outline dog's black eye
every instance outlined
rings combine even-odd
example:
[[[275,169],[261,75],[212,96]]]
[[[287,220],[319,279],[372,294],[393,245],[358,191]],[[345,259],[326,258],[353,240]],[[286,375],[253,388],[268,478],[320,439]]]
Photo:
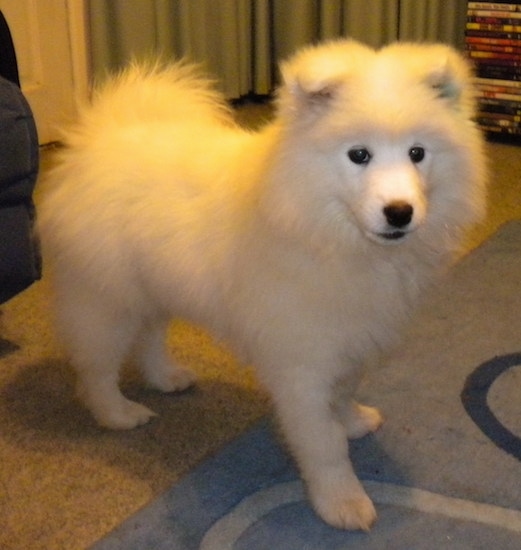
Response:
[[[415,146],[409,149],[409,156],[412,162],[414,163],[418,163],[422,161],[424,159],[425,155],[425,149],[419,146]]]
[[[354,148],[348,151],[348,157],[353,163],[361,165],[364,164],[368,164],[372,156],[366,148],[359,147],[361,148]]]

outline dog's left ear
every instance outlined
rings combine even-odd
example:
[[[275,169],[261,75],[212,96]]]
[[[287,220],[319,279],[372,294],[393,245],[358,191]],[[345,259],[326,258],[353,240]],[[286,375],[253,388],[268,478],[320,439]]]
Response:
[[[444,100],[453,107],[459,109],[472,109],[473,100],[472,97],[472,72],[469,63],[458,53],[447,47],[441,46],[438,52],[439,55],[432,65],[425,79],[426,84],[435,91],[438,97]]]
[[[462,112],[469,116],[473,114],[475,101],[471,66],[467,59],[455,49],[445,44],[426,44],[402,42],[396,42],[385,47],[380,51],[384,61],[396,67],[396,73],[399,74],[400,68],[405,69],[414,80],[431,89],[439,99],[443,101],[451,108]]]
[[[449,59],[445,59],[442,65],[433,70],[428,76],[426,80],[428,85],[437,92],[438,97],[447,99],[450,101],[458,101],[461,95],[462,89],[462,83],[458,80],[457,75],[452,67],[450,66]]]

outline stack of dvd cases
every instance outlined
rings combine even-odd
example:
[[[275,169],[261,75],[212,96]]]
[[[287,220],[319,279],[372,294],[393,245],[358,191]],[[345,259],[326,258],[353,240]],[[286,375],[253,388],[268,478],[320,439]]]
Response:
[[[479,105],[478,124],[487,132],[515,137],[521,137],[521,0],[491,2],[469,1],[468,6],[465,40],[468,54],[475,66]]]

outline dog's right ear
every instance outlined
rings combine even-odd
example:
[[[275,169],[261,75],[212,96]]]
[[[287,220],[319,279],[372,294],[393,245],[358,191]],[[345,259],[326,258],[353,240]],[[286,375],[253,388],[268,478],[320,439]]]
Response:
[[[319,109],[327,104],[335,97],[340,86],[345,80],[341,66],[334,66],[331,59],[326,59],[320,64],[316,58],[310,58],[311,63],[301,57],[285,63],[280,67],[284,83],[281,92],[287,95],[287,100],[293,103],[294,108],[306,108]]]
[[[289,116],[293,113],[298,113],[302,116],[306,113],[319,114],[328,108],[331,103],[349,83],[349,76],[356,65],[360,64],[361,58],[365,58],[371,49],[357,42],[350,40],[339,40],[304,49],[281,65],[281,71],[283,83],[279,91],[279,108],[281,113]]]

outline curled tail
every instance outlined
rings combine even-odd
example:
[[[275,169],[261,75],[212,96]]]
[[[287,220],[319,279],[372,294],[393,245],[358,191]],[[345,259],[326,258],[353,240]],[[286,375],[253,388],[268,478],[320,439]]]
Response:
[[[82,137],[89,137],[111,126],[128,127],[141,124],[172,123],[185,120],[217,123],[227,126],[234,125],[233,117],[225,99],[215,88],[211,80],[203,76],[198,66],[184,62],[162,64],[158,62],[142,63],[136,62],[107,80],[104,84],[94,90],[91,103],[82,110],[78,124],[65,133],[65,141],[70,145],[78,144]]]

